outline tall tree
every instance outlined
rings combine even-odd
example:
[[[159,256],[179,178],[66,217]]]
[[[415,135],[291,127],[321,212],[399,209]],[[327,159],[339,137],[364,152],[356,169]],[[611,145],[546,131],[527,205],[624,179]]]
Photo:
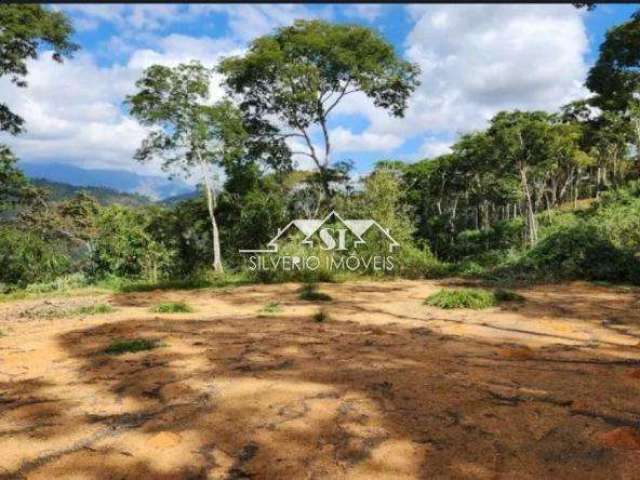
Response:
[[[375,105],[384,109],[394,116],[403,116],[408,98],[418,85],[419,67],[399,58],[392,46],[373,30],[355,25],[333,24],[318,20],[310,21],[298,20],[291,26],[278,29],[274,34],[261,37],[251,43],[246,54],[225,59],[219,66],[219,71],[225,75],[227,89],[240,98],[240,108],[247,117],[264,124],[271,124],[274,128],[264,134],[276,138],[295,139],[302,147],[292,153],[308,156],[317,168],[326,200],[332,198],[331,182],[333,175],[331,157],[331,143],[328,122],[330,115],[346,96],[359,91],[372,99]]]
[[[136,159],[143,162],[157,157],[162,160],[164,170],[179,167],[189,174],[194,167],[200,170],[211,226],[214,269],[219,272],[223,271],[220,244],[220,235],[215,213],[217,201],[212,176],[212,166],[228,166],[242,158],[245,152],[246,134],[240,112],[227,100],[211,103],[209,93],[212,71],[196,61],[171,68],[166,66],[154,65],[145,70],[141,78],[136,82],[137,92],[126,99],[132,115],[144,125],[154,128],[136,152]]]
[[[617,112],[630,123],[634,135],[633,139],[637,150],[636,157],[640,171],[640,11],[636,11],[630,20],[614,27],[607,32],[604,41],[600,46],[599,56],[596,62],[590,70],[587,77],[586,86],[597,95],[591,99],[592,103],[603,110]]]
[[[64,56],[68,57],[80,47],[70,41],[73,30],[70,20],[61,12],[52,11],[40,5],[30,5],[10,4],[2,3],[0,7],[0,76],[9,75],[11,82],[20,87],[26,87],[27,65],[27,60],[38,58],[38,50],[43,46],[53,49],[52,58],[56,61],[61,62]],[[0,102],[0,131],[7,131],[12,134],[17,134],[22,131],[24,122],[20,116],[11,111],[5,103]]]
[[[525,221],[525,227],[524,238],[527,245],[532,246],[537,242],[538,236],[537,222],[535,217],[534,188],[540,177],[551,165],[553,158],[552,146],[553,142],[551,116],[544,112],[528,112],[514,111],[512,112],[500,112],[492,119],[488,134],[492,137],[493,155],[493,161],[499,164],[504,164],[516,174],[520,181],[523,202],[521,210]]]

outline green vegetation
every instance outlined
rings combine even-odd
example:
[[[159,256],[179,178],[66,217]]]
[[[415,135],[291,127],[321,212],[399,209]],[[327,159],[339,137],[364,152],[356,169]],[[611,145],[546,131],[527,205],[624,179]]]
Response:
[[[76,311],[78,315],[93,315],[109,313],[113,312],[114,310],[112,306],[108,304],[97,304],[95,305],[79,307]]]
[[[89,186],[77,186],[45,179],[33,178],[29,180],[34,186],[42,190],[48,201],[55,202],[59,202],[71,200],[79,194],[83,194],[89,196],[97,201],[97,203],[103,206],[117,204],[134,207],[153,203],[151,199],[139,194],[121,192],[112,188]]]
[[[330,318],[330,317],[326,310],[322,309],[313,315],[313,321],[317,323],[323,323],[331,319]]]
[[[496,298],[493,293],[485,290],[477,289],[467,289],[447,290],[443,289],[431,295],[425,300],[425,304],[445,309],[456,309],[460,308],[471,309],[482,309],[495,306],[497,302]]]
[[[460,135],[447,154],[409,164],[391,159],[379,161],[373,171],[354,182],[351,162],[336,161],[331,150],[331,114],[347,93],[360,92],[393,117],[403,115],[420,78],[416,66],[401,59],[381,35],[366,27],[301,20],[254,40],[242,55],[224,59],[214,70],[195,61],[170,67],[153,64],[143,72],[127,102],[131,115],[150,130],[134,157],[139,161],[161,158],[165,167],[178,167],[201,178],[200,195],[164,204],[148,204],[129,198],[113,198],[90,188],[78,193],[27,180],[18,167],[18,160],[8,147],[0,144],[0,299],[44,294],[57,296],[81,287],[129,292],[173,288],[216,288],[252,282],[325,282],[359,278],[430,278],[457,276],[505,285],[515,282],[585,280],[640,285],[640,102],[637,98],[640,56],[625,48],[640,28],[640,14],[607,32],[598,58],[586,81],[594,96],[559,107],[556,113],[517,110],[497,112],[484,129]],[[0,39],[0,52],[12,52],[0,74],[22,87],[29,59],[36,58],[42,45],[53,50],[57,59],[70,55],[77,47],[68,41],[73,30],[68,17],[40,6],[1,5],[0,20],[6,30]],[[301,246],[302,233],[288,233],[278,254],[296,258],[314,255],[321,261],[317,269],[248,268],[247,256],[237,250],[262,248],[294,218],[325,218],[333,210],[346,219],[373,219],[382,227],[364,231],[362,244],[350,237],[342,252],[323,248],[316,238]],[[393,253],[393,270],[382,273],[370,263],[356,271],[330,269],[331,262],[353,253],[365,257],[390,254],[385,228],[400,245]],[[308,171],[295,170],[287,138],[294,138],[314,167]],[[18,135],[23,120],[0,104],[0,129]],[[228,96],[213,104],[208,97],[215,72],[221,75]],[[307,301],[327,301],[331,298],[308,285],[299,296]],[[214,185],[211,168],[221,170],[224,182]],[[496,300],[517,301],[516,297],[496,292]],[[335,232],[340,226],[334,217],[326,225]],[[268,265],[271,254],[254,258]],[[13,48],[24,40],[27,49]]]
[[[282,308],[279,302],[270,302],[262,308],[259,312],[259,316],[267,316],[277,314],[281,312],[282,312]]]
[[[494,293],[494,297],[496,301],[500,303],[505,302],[518,302],[520,303],[525,301],[524,297],[512,291],[500,289],[497,289]]]
[[[301,289],[299,295],[300,300],[313,301],[320,301],[322,302],[327,301],[331,301],[332,299],[330,295],[320,292],[316,289],[319,287],[315,284],[305,284]]]
[[[103,352],[107,354],[118,355],[126,353],[132,353],[154,349],[161,345],[157,341],[148,339],[135,339],[133,340],[125,340],[117,341],[109,345]]]
[[[189,313],[193,311],[193,310],[189,305],[184,302],[165,302],[167,303],[162,303],[153,308],[152,311],[158,313]]]
[[[504,302],[524,302],[524,297],[512,291],[502,289],[498,289],[493,292],[487,290],[474,288],[465,288],[463,289],[443,289],[429,296],[424,302],[426,305],[438,307],[444,309],[456,309],[460,308],[469,309],[483,309],[493,307]]]

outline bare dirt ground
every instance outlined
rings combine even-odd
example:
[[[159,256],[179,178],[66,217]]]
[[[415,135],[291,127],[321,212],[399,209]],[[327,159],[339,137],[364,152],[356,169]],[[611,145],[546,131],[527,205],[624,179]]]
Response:
[[[527,301],[482,311],[444,311],[421,304],[426,296],[451,282],[399,281],[382,283],[323,284],[320,289],[334,298],[324,306],[331,319],[319,324],[311,319],[321,305],[297,299],[297,285],[251,286],[227,290],[170,291],[0,303],[0,478],[55,479],[410,479],[639,479],[640,467],[640,290],[627,291],[584,284],[540,286],[519,290]],[[52,318],[46,309],[108,301],[116,310],[109,314]],[[160,340],[162,346],[150,351],[109,356],[102,351],[115,340],[141,338]],[[160,301],[187,301],[196,311],[188,314],[156,314],[149,310]],[[258,312],[270,301],[280,302],[282,312],[262,317]]]

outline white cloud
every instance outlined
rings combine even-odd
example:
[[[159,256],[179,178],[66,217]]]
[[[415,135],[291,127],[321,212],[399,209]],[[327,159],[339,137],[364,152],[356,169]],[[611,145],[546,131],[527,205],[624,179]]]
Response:
[[[451,152],[451,142],[443,141],[439,141],[432,138],[427,138],[424,142],[420,148],[420,152],[424,157],[429,158],[434,158],[441,155],[446,154]]]
[[[378,134],[365,132],[359,134],[355,134],[343,127],[338,127],[330,131],[330,136],[333,148],[337,152],[353,152],[376,151],[390,151],[398,147],[403,143],[403,139],[399,136],[392,134]]]
[[[421,66],[421,85],[409,100],[409,107],[404,118],[392,118],[376,108],[363,95],[349,97],[337,112],[364,115],[370,123],[367,133],[380,135],[391,134],[406,137],[418,134],[453,134],[483,127],[496,112],[506,109],[540,109],[553,111],[563,104],[586,94],[583,84],[587,69],[584,57],[588,47],[582,12],[569,5],[426,5],[408,7],[415,24],[406,41],[406,57]]]
[[[332,9],[328,7],[312,10],[308,6],[297,4],[235,4],[231,5],[217,4],[189,5],[189,12],[193,15],[200,16],[204,14],[221,13],[227,17],[227,23],[233,37],[245,41],[249,41],[259,36],[270,33],[276,28],[292,24],[296,19],[327,18],[332,17]]]
[[[30,161],[58,161],[83,167],[133,170],[142,173],[162,174],[159,163],[140,165],[133,160],[133,155],[147,131],[124,112],[122,101],[135,89],[134,84],[145,68],[154,63],[173,65],[195,58],[212,67],[220,56],[238,52],[236,45],[227,40],[217,40],[206,37],[197,38],[180,35],[171,35],[162,39],[154,49],[135,50],[124,65],[99,66],[89,53],[83,52],[61,64],[50,61],[50,53],[45,52],[37,61],[29,61],[28,87],[23,89],[11,84],[6,78],[0,79],[0,98],[7,99],[11,109],[25,118],[27,132],[17,137],[3,136],[2,141],[8,143],[21,158]],[[220,97],[223,93],[213,80],[212,98]]]

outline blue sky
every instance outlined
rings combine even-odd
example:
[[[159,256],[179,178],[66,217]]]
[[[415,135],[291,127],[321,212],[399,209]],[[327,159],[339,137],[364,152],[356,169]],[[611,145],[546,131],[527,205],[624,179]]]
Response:
[[[502,109],[542,109],[552,111],[568,101],[588,95],[582,83],[607,29],[630,18],[637,5],[599,5],[592,13],[567,5],[302,5],[123,5],[90,4],[54,6],[69,13],[76,27],[75,41],[83,48],[73,59],[59,65],[44,56],[30,65],[29,88],[19,89],[0,79],[0,96],[27,120],[28,133],[16,138],[3,137],[23,160],[31,162],[59,162],[88,167],[122,169],[138,172],[160,174],[159,164],[137,165],[131,156],[146,132],[122,109],[122,101],[144,68],[154,63],[174,64],[195,58],[210,66],[226,55],[241,53],[251,39],[300,18],[321,18],[334,21],[359,23],[378,29],[406,59],[421,65],[423,83],[411,98],[405,119],[394,119],[372,105],[365,97],[355,95],[337,109],[330,125],[335,152],[333,160],[352,159],[358,172],[366,172],[377,159],[394,158],[409,162],[443,153],[458,134],[483,127],[491,116]],[[307,166],[303,157],[299,159],[301,168]],[[214,97],[223,91],[214,86]]]

